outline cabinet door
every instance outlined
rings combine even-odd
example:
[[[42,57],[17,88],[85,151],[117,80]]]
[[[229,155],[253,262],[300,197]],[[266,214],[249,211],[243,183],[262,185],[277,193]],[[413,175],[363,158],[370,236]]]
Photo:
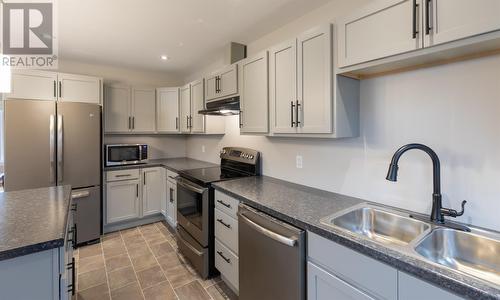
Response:
[[[180,89],[180,128],[181,132],[185,133],[189,133],[191,128],[190,124],[191,110],[191,91],[189,83],[181,88]]]
[[[179,132],[179,88],[161,88],[157,90],[157,132]]]
[[[297,40],[298,66],[297,70],[298,80],[298,107],[296,107],[296,120],[299,133],[331,133],[332,129],[332,46],[331,24],[329,24],[314,29],[299,36]]]
[[[339,300],[370,300],[374,299],[366,294],[319,267],[309,261],[307,264],[307,299],[312,300],[328,300],[332,299]]]
[[[238,87],[237,68],[237,64],[233,64],[226,67],[218,72],[220,80],[219,85],[220,92],[217,97],[224,97],[229,96],[238,92]]]
[[[11,77],[11,93],[5,94],[5,99],[20,99],[43,100],[55,101],[57,98],[57,73],[43,71],[21,70],[13,70]]]
[[[104,103],[104,107],[103,107],[105,118],[105,132],[115,132],[120,133],[129,132],[131,128],[130,123],[131,109],[130,88],[121,86],[105,86]]]
[[[155,89],[145,88],[133,88],[132,93],[132,131],[142,133],[150,133],[155,132],[156,128],[155,120],[156,110],[156,98]]]
[[[420,26],[419,21],[420,12],[414,5],[414,0],[385,0],[375,2],[371,5],[364,8],[355,14],[338,22],[339,44],[339,66],[343,67],[402,53],[421,48],[422,44],[421,39],[421,34],[412,35],[415,23],[417,31]],[[422,7],[421,0],[416,0],[417,7]],[[414,8],[417,13],[414,19]]]
[[[143,216],[151,215],[153,214],[160,213],[162,204],[161,203],[165,197],[166,181],[165,176],[162,175],[164,170],[160,167],[153,168],[146,168],[141,171],[143,172],[142,177],[143,182],[142,184],[143,190],[142,194],[143,212]]]
[[[216,91],[217,77],[216,75],[211,75],[213,76],[206,77],[205,80],[205,99],[208,101],[217,98],[218,96]]]
[[[296,133],[294,111],[295,113],[295,105],[297,98],[297,92],[296,85],[297,81],[296,72],[297,59],[296,50],[296,40],[294,39],[277,46],[271,49],[270,54],[270,93],[271,107],[272,131],[276,133]]]
[[[101,78],[79,75],[59,73],[58,76],[59,85],[58,88],[58,100],[66,102],[80,102],[97,104],[101,103]]]
[[[205,133],[205,116],[197,112],[204,109],[204,88],[203,79],[196,81],[191,83],[191,114],[190,118],[191,124],[191,133]]]
[[[493,31],[500,29],[500,1],[496,0],[433,0],[426,3],[424,11],[424,29],[428,27],[431,28],[429,34],[426,33],[424,41],[426,47],[456,40]],[[428,20],[426,14],[430,12]]]
[[[268,54],[266,50],[255,57],[247,59],[240,63],[240,81],[241,85],[240,96],[240,131],[246,133],[268,133],[268,74]]]
[[[421,280],[402,272],[398,272],[398,300],[412,300],[429,299],[452,300],[458,300],[463,298],[457,296]]]
[[[119,181],[106,183],[106,215],[107,224],[131,219],[139,217],[139,180],[129,180],[125,181]]]
[[[171,180],[167,181],[167,221],[174,227],[176,226],[177,206],[177,202],[176,198],[177,194],[177,187],[176,183],[172,182]]]

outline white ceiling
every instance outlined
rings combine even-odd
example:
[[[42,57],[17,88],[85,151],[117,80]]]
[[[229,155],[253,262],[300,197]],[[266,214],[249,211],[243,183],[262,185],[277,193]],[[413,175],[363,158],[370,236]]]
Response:
[[[331,0],[64,0],[58,1],[59,19],[59,53],[61,59],[76,60],[86,62],[185,74],[195,71],[197,66],[208,64],[230,41],[247,43],[326,3]],[[165,62],[160,60],[162,54],[169,55],[169,60]]]

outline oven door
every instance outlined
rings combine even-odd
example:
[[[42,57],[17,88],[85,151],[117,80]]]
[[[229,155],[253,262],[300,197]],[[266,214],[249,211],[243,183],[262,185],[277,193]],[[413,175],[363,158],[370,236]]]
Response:
[[[109,166],[120,165],[133,164],[137,164],[141,162],[142,158],[142,150],[140,145],[106,145],[106,165]]]
[[[209,243],[209,189],[198,185],[182,177],[176,178],[177,184],[177,223],[188,233],[203,247],[208,247]]]

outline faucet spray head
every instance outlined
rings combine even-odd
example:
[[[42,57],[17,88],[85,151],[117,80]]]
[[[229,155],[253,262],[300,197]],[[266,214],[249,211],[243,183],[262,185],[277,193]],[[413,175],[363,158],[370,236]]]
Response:
[[[395,182],[397,181],[398,165],[393,163],[391,163],[389,167],[388,172],[386,178],[386,180],[390,181]]]

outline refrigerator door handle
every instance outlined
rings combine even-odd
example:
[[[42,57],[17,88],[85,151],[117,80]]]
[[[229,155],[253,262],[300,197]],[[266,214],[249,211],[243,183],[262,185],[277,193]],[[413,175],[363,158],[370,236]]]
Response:
[[[59,114],[57,116],[57,184],[62,183],[64,177],[63,176],[63,146],[64,140],[63,142],[64,137],[63,130],[63,116]]]
[[[50,173],[49,175],[51,184],[55,184],[56,178],[55,179],[56,174],[55,167],[56,169],[55,162],[55,117],[54,115],[50,115],[49,120],[49,144],[50,166]]]

